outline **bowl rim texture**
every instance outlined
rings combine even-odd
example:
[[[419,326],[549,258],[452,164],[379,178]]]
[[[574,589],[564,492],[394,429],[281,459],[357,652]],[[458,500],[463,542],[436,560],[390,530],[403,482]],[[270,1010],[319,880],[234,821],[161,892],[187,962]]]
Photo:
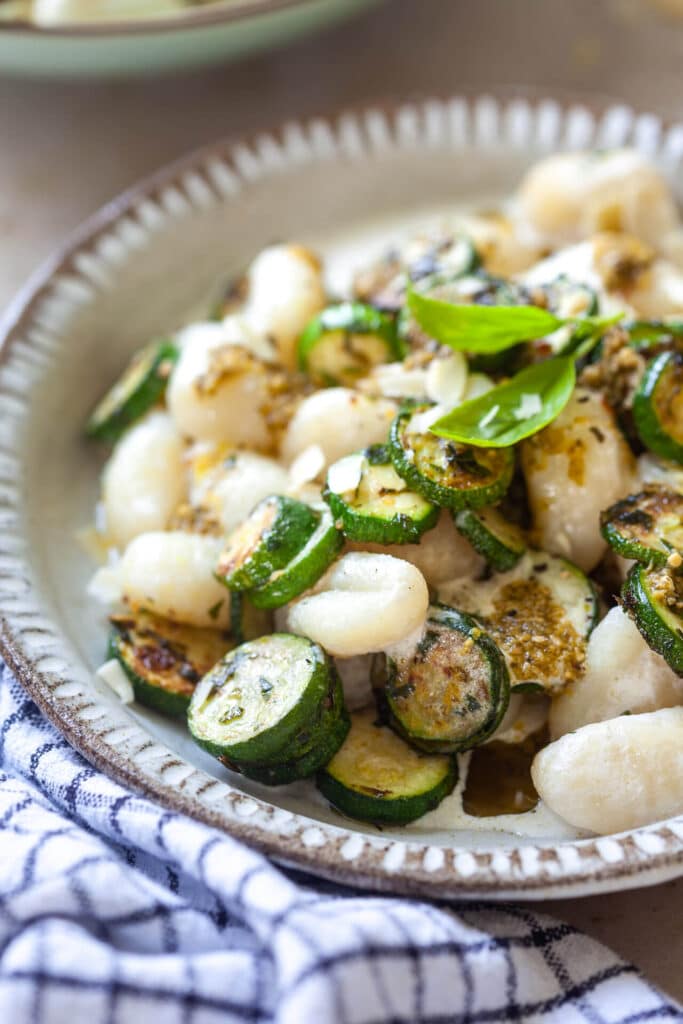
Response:
[[[437,845],[413,832],[401,839],[317,821],[253,797],[187,763],[89,685],[73,680],[58,626],[45,614],[30,579],[30,562],[22,556],[21,496],[17,482],[21,462],[13,446],[17,428],[30,414],[30,378],[52,347],[48,319],[55,302],[88,302],[87,293],[97,289],[97,263],[108,264],[115,275],[117,254],[110,250],[129,231],[147,231],[141,208],[163,211],[162,200],[171,190],[191,212],[211,202],[236,203],[251,181],[262,181],[296,162],[322,165],[337,153],[360,162],[393,147],[453,146],[534,145],[546,150],[630,144],[653,156],[672,174],[683,160],[683,125],[667,124],[651,113],[638,114],[624,106],[529,98],[528,94],[504,93],[502,97],[475,94],[367,107],[285,125],[245,141],[225,139],[200,148],[132,186],[85,221],[30,279],[0,318],[0,396],[5,424],[0,426],[0,648],[6,662],[47,717],[86,759],[125,785],[163,805],[225,831],[281,862],[337,881],[367,888],[435,898],[540,898],[581,895],[653,884],[683,874],[683,815],[618,835],[552,842],[541,841],[475,848]]]

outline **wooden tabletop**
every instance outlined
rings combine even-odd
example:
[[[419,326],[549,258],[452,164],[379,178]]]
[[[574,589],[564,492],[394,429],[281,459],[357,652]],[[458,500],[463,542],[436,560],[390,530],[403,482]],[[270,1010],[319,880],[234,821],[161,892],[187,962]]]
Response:
[[[395,96],[454,92],[464,86],[530,85],[552,92],[599,94],[673,117],[683,116],[679,69],[683,50],[683,28],[644,17],[640,0],[514,0],[393,0],[353,22],[269,56],[255,58],[227,68],[171,78],[107,83],[34,83],[0,78],[0,308],[65,234],[100,205],[136,179],[195,146],[226,134],[247,132],[342,105]],[[602,897],[549,903],[543,908],[579,926],[638,964],[652,981],[683,1001],[683,881],[655,888]]]

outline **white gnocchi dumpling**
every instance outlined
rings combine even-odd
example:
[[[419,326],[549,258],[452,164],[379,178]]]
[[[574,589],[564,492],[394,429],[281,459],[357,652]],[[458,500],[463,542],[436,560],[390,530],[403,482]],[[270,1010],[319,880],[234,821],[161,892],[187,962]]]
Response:
[[[628,232],[656,245],[666,236],[678,228],[679,220],[676,206],[664,177],[643,155],[632,149],[615,149],[610,151],[561,153],[548,157],[533,166],[522,182],[517,197],[521,217],[531,226],[541,239],[554,246],[581,240],[599,231]]]
[[[171,375],[167,391],[167,402],[170,413],[180,433],[193,440],[221,442],[261,449],[269,445],[270,438],[264,410],[270,397],[267,365],[252,352],[252,335],[226,334],[222,324],[195,325],[182,343],[178,362]]]
[[[661,656],[652,651],[629,616],[619,607],[614,607],[594,630],[588,642],[585,674],[566,688],[552,703],[549,720],[551,736],[556,738],[590,723],[611,719],[626,714],[637,714],[654,711],[683,703],[683,680],[674,673]]]
[[[123,598],[133,610],[147,610],[181,624],[205,627],[227,627],[230,620],[230,595],[227,589],[218,582],[213,575],[223,543],[220,538],[177,531],[155,531],[139,535],[128,546],[121,560],[118,570]]]
[[[576,828],[600,834],[609,834],[643,826],[680,813],[683,806],[683,706],[635,715],[624,715],[610,720],[587,725],[551,743],[537,754],[532,765],[532,779],[541,799],[551,810]]]
[[[437,588],[446,581],[462,577],[478,578],[485,567],[485,561],[472,547],[456,528],[451,515],[448,511],[442,511],[436,526],[424,534],[418,544],[381,545],[368,542],[348,542],[348,551],[367,551],[395,556],[411,563],[418,569],[430,586]]]
[[[373,697],[371,682],[372,663],[374,655],[368,654],[363,654],[348,658],[335,658],[335,665],[342,684],[346,707],[351,711],[365,707],[372,703]]]
[[[275,344],[279,362],[287,368],[294,369],[296,365],[296,344],[301,333],[311,319],[324,308],[326,301],[321,264],[315,255],[301,245],[287,244],[266,248],[255,258],[248,271],[248,297],[244,315],[248,323],[258,334],[270,338]]]
[[[292,632],[306,636],[321,644],[331,654],[344,658],[380,651],[414,633],[424,622],[429,602],[428,588],[422,574],[410,563],[388,555],[363,552],[353,552],[343,555],[319,582],[311,593],[291,605],[288,617],[289,628]]]
[[[123,548],[137,535],[144,532],[164,529],[184,495],[183,444],[171,417],[166,412],[154,411],[130,428],[117,444],[103,471],[102,492],[107,534],[115,546]]]
[[[503,276],[511,276],[523,271],[539,259],[543,249],[537,239],[533,238],[516,219],[498,211],[493,211],[463,216],[458,222],[458,228],[471,239],[482,259],[483,264],[491,274]]]
[[[585,571],[593,570],[602,557],[607,546],[600,532],[600,512],[620,498],[630,493],[635,473],[635,461],[611,411],[600,394],[578,387],[563,410],[549,426],[524,442],[521,447],[522,461],[533,516],[534,538],[537,546],[554,554],[568,558]]]
[[[347,388],[337,387],[317,391],[302,401],[295,412],[286,429],[282,440],[280,452],[285,462],[290,462],[312,445],[318,445],[322,450],[328,465],[336,461],[344,455],[377,443],[386,441],[389,429],[397,411],[396,403],[384,398],[375,398]]]
[[[215,463],[196,480],[189,496],[193,505],[208,509],[214,514],[226,533],[232,532],[246,518],[258,502],[269,495],[286,493],[290,484],[289,472],[282,465],[273,459],[252,452],[238,451],[221,456],[220,448],[196,452],[195,463],[211,463],[215,452]]]

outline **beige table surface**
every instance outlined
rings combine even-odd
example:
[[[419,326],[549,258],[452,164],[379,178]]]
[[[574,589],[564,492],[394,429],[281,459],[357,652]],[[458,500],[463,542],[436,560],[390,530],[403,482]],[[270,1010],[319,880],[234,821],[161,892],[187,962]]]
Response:
[[[637,18],[636,2],[600,0],[397,0],[343,27],[279,53],[220,70],[151,81],[86,84],[27,83],[0,78],[0,306],[5,304],[31,271],[70,229],[123,187],[184,151],[219,136],[272,125],[282,118],[308,114],[365,99],[456,90],[460,85],[535,84],[545,89],[596,92],[683,119],[680,60],[683,50],[683,29],[653,27]],[[569,920],[639,964],[649,978],[683,1001],[683,881],[652,889],[545,905],[550,912]]]

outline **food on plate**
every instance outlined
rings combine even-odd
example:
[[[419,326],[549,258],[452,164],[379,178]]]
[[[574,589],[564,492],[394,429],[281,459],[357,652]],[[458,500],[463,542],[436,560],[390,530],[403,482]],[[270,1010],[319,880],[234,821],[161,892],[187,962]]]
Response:
[[[5,0],[0,6],[0,22],[17,20],[34,22],[36,25],[48,27],[72,23],[93,22],[91,23],[126,21],[133,19],[148,19],[167,16],[187,11],[197,5],[209,5],[219,0]]]
[[[604,834],[683,812],[683,248],[676,205],[662,175],[635,151],[554,155],[534,167],[502,209],[456,213],[442,229],[387,241],[387,254],[358,264],[345,292],[328,290],[322,259],[299,243],[265,248],[198,321],[145,344],[91,413],[86,435],[109,446],[95,524],[108,558],[95,574],[89,591],[110,606],[110,659],[99,676],[160,713],[186,717],[191,737],[229,769],[270,787],[308,779],[341,815],[385,826],[406,825],[442,805],[439,822],[484,819],[518,828],[544,806],[575,828]]]

